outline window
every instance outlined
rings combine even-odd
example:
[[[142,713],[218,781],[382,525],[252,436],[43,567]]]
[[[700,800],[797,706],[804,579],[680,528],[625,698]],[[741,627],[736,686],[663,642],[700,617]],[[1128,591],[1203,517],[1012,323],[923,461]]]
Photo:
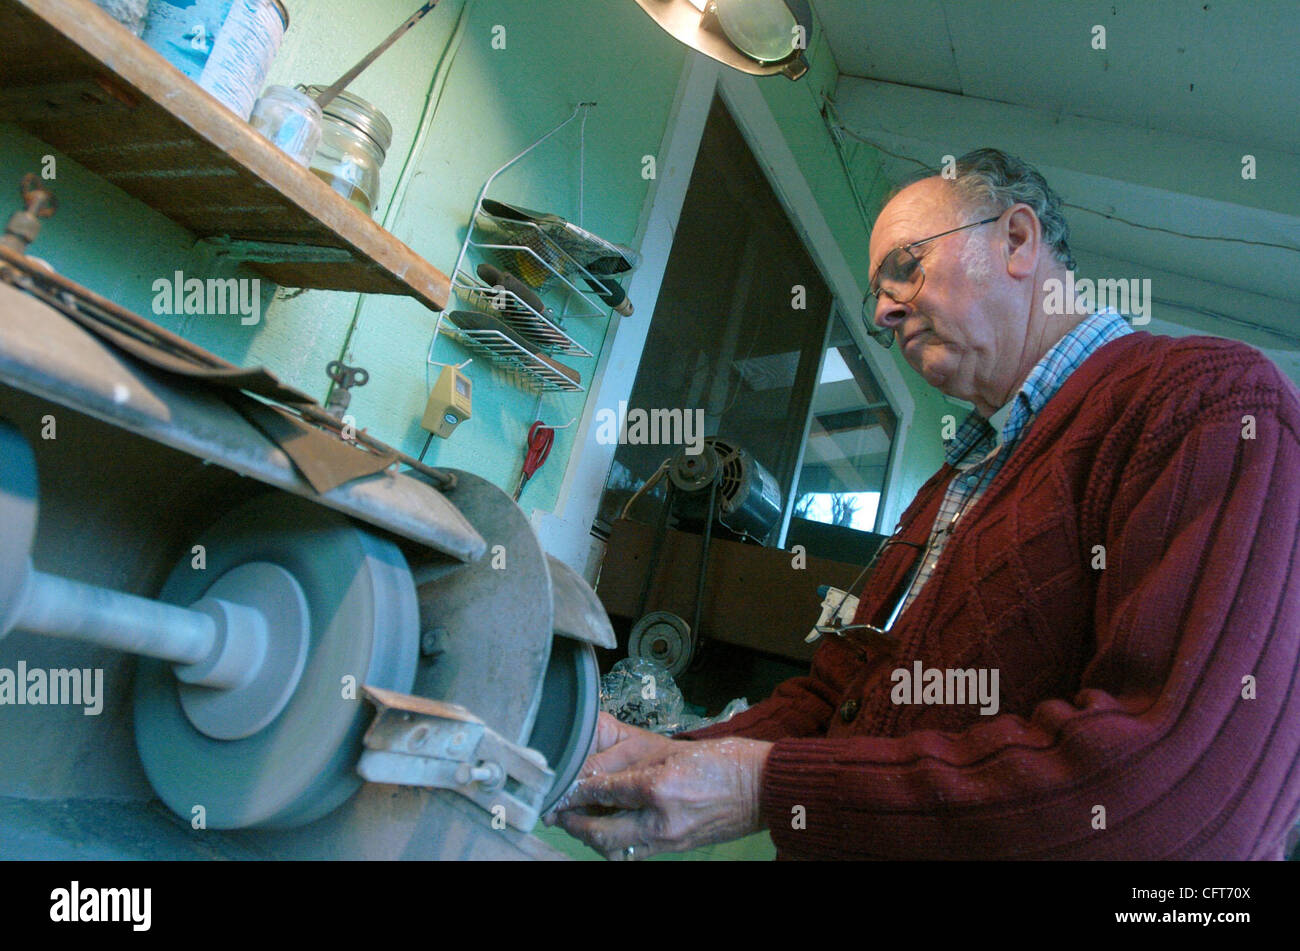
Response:
[[[831,293],[721,99],[714,98],[627,411],[681,410],[702,413],[705,436],[718,436],[747,450],[774,478],[788,506],[796,478],[801,446],[832,306]],[[631,497],[680,446],[620,444],[601,504],[599,528],[608,528]],[[662,501],[662,483],[630,513],[639,521],[654,522]],[[782,528],[778,522],[765,541],[775,545]]]
[[[867,532],[877,531],[878,513],[898,420],[842,319],[837,314],[813,399],[812,419],[799,478],[792,518]]]

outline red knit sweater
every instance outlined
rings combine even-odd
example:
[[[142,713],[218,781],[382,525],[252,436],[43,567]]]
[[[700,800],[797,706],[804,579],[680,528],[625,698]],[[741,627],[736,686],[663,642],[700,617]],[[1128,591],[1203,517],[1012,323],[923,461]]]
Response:
[[[810,676],[787,681],[768,699],[731,721],[690,734],[696,739],[736,735],[774,741],[761,781],[761,813],[782,858],[1276,859],[1300,808],[1300,682],[1300,394],[1269,360],[1246,345],[1209,337],[1170,338],[1135,332],[1105,345],[1076,370],[1041,412],[980,501],[962,518],[933,576],[896,625],[897,646],[874,642],[861,650],[828,635],[815,656]],[[904,705],[891,700],[892,672],[920,660],[925,668],[999,670],[1000,710],[982,716],[977,705]],[[863,592],[857,619],[880,623],[910,559],[906,546],[890,546]],[[925,541],[954,470],[945,464],[904,512],[902,538]]]

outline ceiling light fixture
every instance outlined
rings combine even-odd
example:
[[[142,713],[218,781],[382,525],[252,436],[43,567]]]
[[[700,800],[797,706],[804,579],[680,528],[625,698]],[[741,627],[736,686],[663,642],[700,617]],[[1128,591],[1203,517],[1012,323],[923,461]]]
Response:
[[[812,12],[808,0],[636,0],[637,4],[663,29],[682,43],[732,68],[757,76],[783,74],[795,81],[809,70],[805,54],[812,27]]]

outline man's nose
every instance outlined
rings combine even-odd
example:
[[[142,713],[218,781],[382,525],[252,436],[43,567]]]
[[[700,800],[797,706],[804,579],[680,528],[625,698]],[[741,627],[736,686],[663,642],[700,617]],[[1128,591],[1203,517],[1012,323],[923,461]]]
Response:
[[[873,321],[879,328],[892,332],[906,318],[911,311],[910,304],[900,304],[894,300],[885,292],[881,292],[876,299],[876,306]]]

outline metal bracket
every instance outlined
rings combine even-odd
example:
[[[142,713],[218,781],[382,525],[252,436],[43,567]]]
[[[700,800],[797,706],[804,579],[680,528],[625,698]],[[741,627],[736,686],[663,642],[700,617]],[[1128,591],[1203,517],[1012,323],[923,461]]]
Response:
[[[358,773],[369,782],[450,790],[460,794],[520,831],[531,832],[539,817],[543,803],[556,778],[539,752],[508,742],[464,707],[365,685],[364,694],[379,712],[364,738],[365,749],[358,764]]]
[[[355,259],[353,253],[345,249],[334,247],[325,247],[301,244],[263,242],[237,239],[222,236],[201,239],[195,244],[210,251],[216,258],[233,263],[249,262],[266,264],[289,263],[349,263]]]

